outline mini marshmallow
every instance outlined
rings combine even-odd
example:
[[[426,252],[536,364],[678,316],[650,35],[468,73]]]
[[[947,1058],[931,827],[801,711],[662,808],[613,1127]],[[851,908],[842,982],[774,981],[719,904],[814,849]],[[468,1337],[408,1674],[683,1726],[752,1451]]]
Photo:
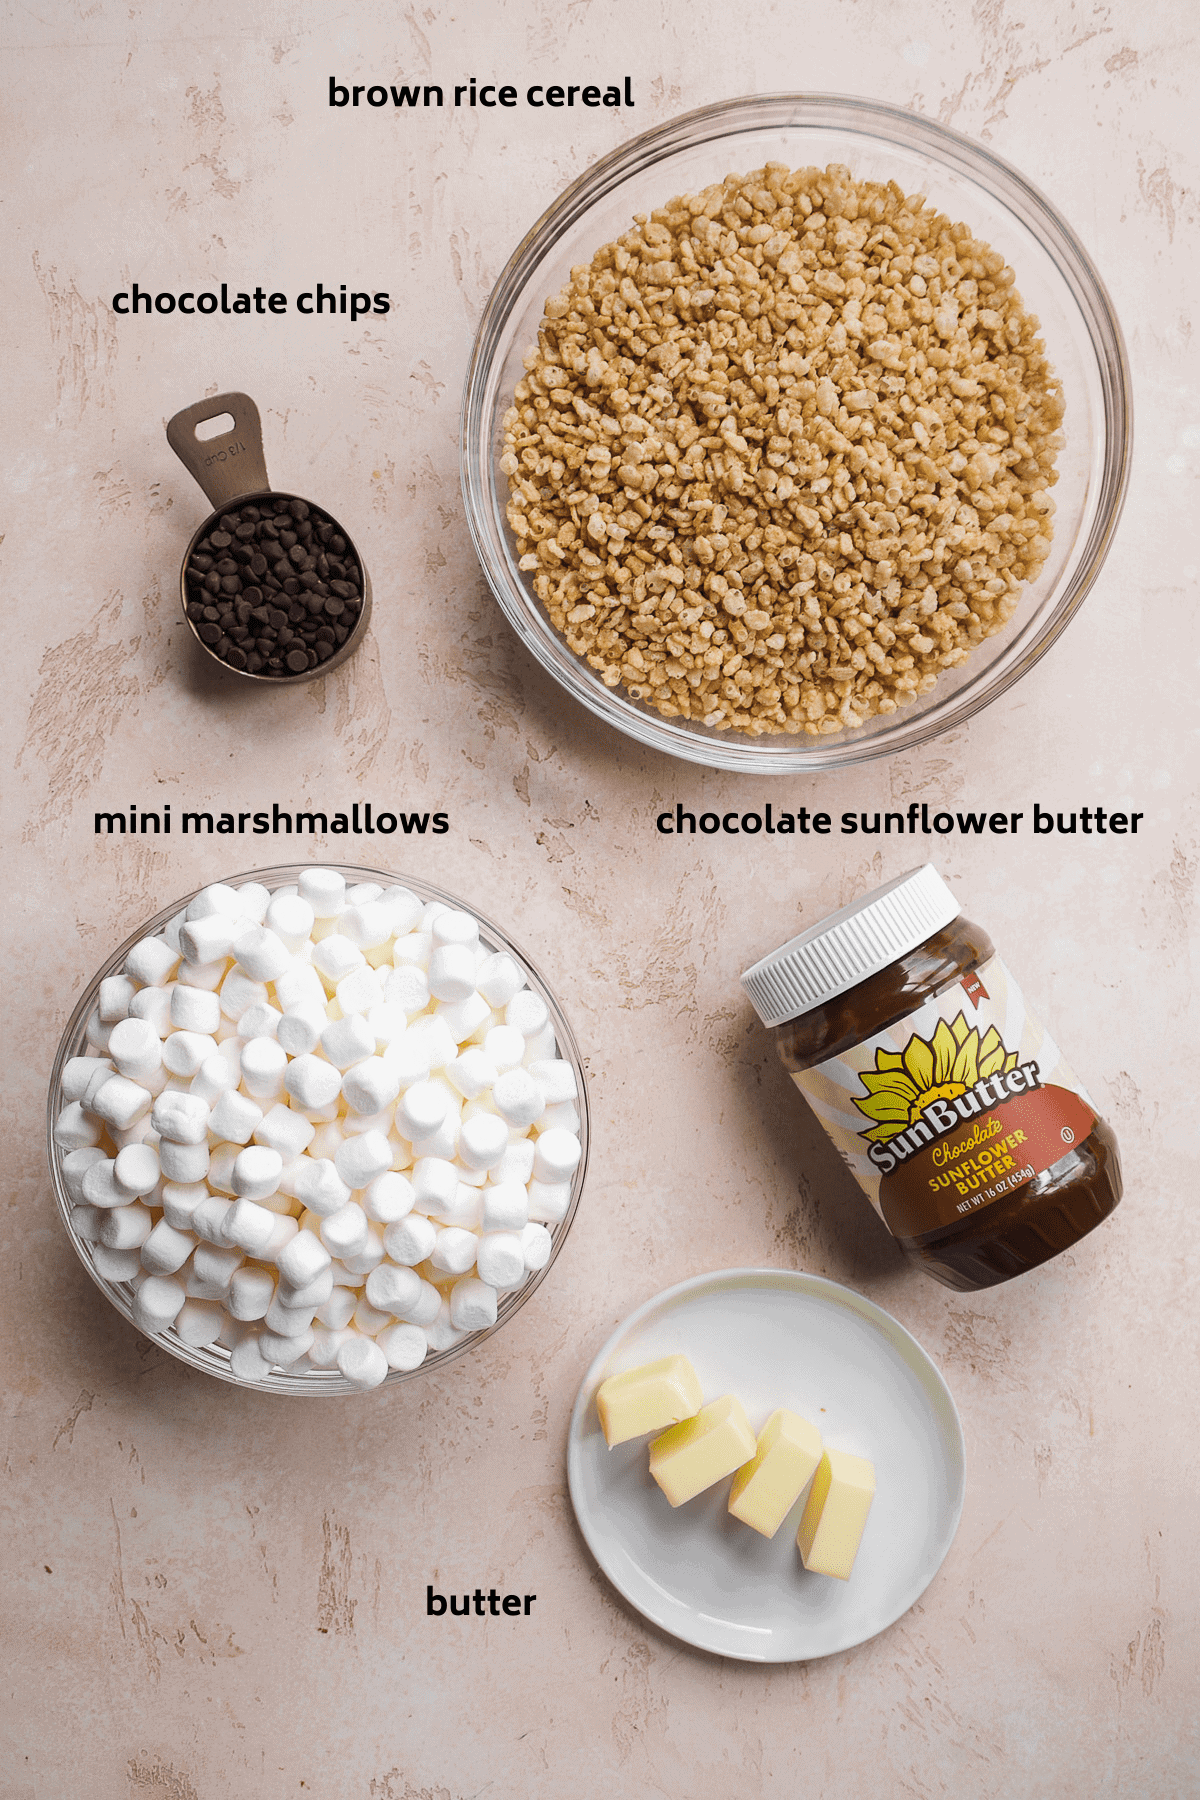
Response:
[[[228,965],[226,958],[218,957],[212,961],[204,963],[181,962],[177,974],[177,984],[198,990],[214,991],[220,987]]]
[[[519,1235],[524,1256],[525,1269],[530,1272],[540,1270],[548,1264],[552,1252],[553,1242],[550,1232],[540,1223],[529,1223],[524,1226]]]
[[[435,1073],[457,1058],[459,1046],[440,1013],[419,1017],[411,1022],[404,1041],[421,1046],[427,1054],[430,1068]]]
[[[241,1053],[242,1085],[255,1100],[276,1099],[283,1090],[285,1072],[289,1066],[286,1053],[274,1039],[260,1036],[245,1043]]]
[[[218,1047],[218,1053],[204,1061],[191,1081],[189,1092],[203,1099],[210,1107],[225,1093],[236,1090],[240,1072],[233,1069]]]
[[[503,952],[493,954],[480,963],[476,975],[476,987],[493,1008],[504,1009],[526,984],[525,975],[511,956]]]
[[[261,1338],[251,1333],[240,1339],[230,1352],[230,1369],[238,1381],[246,1383],[260,1382],[269,1375],[271,1366],[262,1353]],[[304,1354],[300,1350],[297,1355]]]
[[[237,890],[225,883],[217,882],[209,884],[192,897],[185,911],[185,920],[195,921],[212,916],[225,916],[235,918],[243,916]]]
[[[318,1005],[323,1011],[326,1004],[325,990],[319,974],[310,964],[296,961],[276,979],[274,984],[276,1001],[285,1013],[299,1006]]]
[[[315,1233],[304,1230],[298,1232],[278,1255],[277,1262],[281,1276],[295,1288],[302,1288],[330,1265],[331,1255]]]
[[[331,1065],[343,1072],[374,1054],[376,1046],[374,1034],[361,1014],[353,1014],[348,1017],[331,1022],[322,1033],[321,1046]]]
[[[153,1131],[149,1113],[145,1113],[134,1124],[123,1129],[110,1126],[110,1134],[118,1151],[132,1144],[147,1143],[156,1148],[159,1142],[158,1134]]]
[[[528,1128],[539,1119],[545,1108],[545,1089],[526,1069],[516,1068],[503,1072],[493,1086],[492,1099],[498,1113],[507,1124],[519,1129]]]
[[[413,965],[406,965],[391,971],[385,976],[383,984],[383,996],[386,1003],[400,1008],[408,1016],[423,1012],[430,1002],[430,993],[425,972]]]
[[[115,1181],[115,1159],[104,1158],[85,1169],[80,1185],[82,1200],[88,1205],[108,1211],[115,1208],[122,1208],[130,1204],[130,1195]]]
[[[519,1286],[526,1274],[523,1243],[518,1232],[499,1231],[485,1234],[477,1240],[476,1265],[480,1279],[501,1292]]]
[[[366,1014],[383,1001],[383,986],[374,969],[365,964],[361,967],[353,970],[336,983],[335,994],[343,1015]]]
[[[494,1085],[498,1078],[498,1072],[493,1062],[481,1048],[474,1046],[463,1052],[445,1068],[445,1076],[466,1101],[477,1098]]]
[[[173,1032],[163,1041],[162,1056],[163,1064],[173,1076],[188,1079],[193,1078],[206,1060],[217,1053],[218,1047],[215,1039],[210,1035],[179,1030]]]
[[[315,1160],[322,1159],[332,1159],[347,1136],[343,1129],[341,1120],[335,1117],[325,1122],[318,1122],[308,1154]],[[314,1120],[320,1121],[324,1120],[324,1114],[314,1113]]]
[[[112,1282],[130,1282],[142,1272],[140,1254],[137,1249],[115,1250],[97,1242],[92,1248],[92,1260],[97,1272],[104,1280]]]
[[[223,1320],[222,1308],[215,1302],[186,1298],[174,1321],[175,1334],[185,1344],[195,1349],[213,1344],[219,1334]]]
[[[315,1316],[315,1308],[289,1307],[282,1304],[281,1293],[277,1290],[263,1318],[263,1322],[267,1331],[280,1336],[294,1338],[309,1332]]]
[[[428,932],[415,931],[397,938],[393,946],[393,963],[396,968],[407,967],[416,967],[422,970],[427,970],[432,948],[432,940]]]
[[[117,1073],[129,1079],[145,1084],[157,1074],[163,1064],[163,1044],[150,1021],[134,1018],[125,1018],[113,1025],[108,1041],[108,1053]]]
[[[124,1205],[109,1210],[100,1222],[99,1241],[107,1247],[116,1250],[139,1249],[147,1240],[153,1229],[153,1216],[150,1210],[139,1202],[128,1202]]]
[[[315,1051],[321,1042],[322,1034],[329,1023],[323,1002],[307,1001],[294,1006],[281,1017],[275,1033],[277,1040],[291,1057],[299,1057]]]
[[[171,991],[170,1022],[174,1028],[212,1035],[219,1026],[221,1017],[221,1001],[216,993],[189,986],[177,985]]]
[[[267,1146],[257,1144],[242,1150],[234,1161],[232,1183],[235,1195],[254,1201],[268,1197],[276,1192],[283,1167],[283,1159],[278,1151]]]
[[[570,1206],[571,1196],[571,1181],[549,1183],[534,1179],[529,1182],[527,1189],[530,1219],[549,1224],[558,1224],[565,1218]]]
[[[581,1148],[579,1141],[573,1133],[559,1128],[544,1131],[536,1140],[533,1176],[540,1182],[555,1183],[566,1181],[572,1175],[580,1160]]]
[[[262,1109],[252,1100],[236,1091],[228,1091],[220,1096],[210,1114],[209,1127],[217,1138],[231,1144],[246,1145],[264,1117]]]
[[[367,1277],[365,1287],[366,1299],[371,1306],[394,1316],[406,1315],[409,1308],[419,1301],[423,1283],[413,1268],[388,1262],[379,1264]]]
[[[311,907],[317,919],[336,917],[345,907],[346,884],[344,877],[336,870],[325,867],[312,867],[302,871],[298,879],[298,893]]]
[[[552,1027],[548,1023],[542,1030],[526,1040],[525,1054],[523,1060],[524,1066],[528,1067],[535,1061],[555,1059],[557,1052],[557,1045]]]
[[[350,1200],[351,1190],[338,1174],[334,1163],[326,1158],[318,1159],[306,1156],[299,1159],[294,1171],[290,1185],[296,1198],[309,1210],[322,1216],[330,1216]]]
[[[338,1173],[352,1191],[362,1188],[389,1169],[392,1161],[392,1150],[385,1135],[381,1131],[372,1130],[355,1137],[344,1140],[337,1150],[333,1161]]]
[[[577,1135],[580,1124],[579,1114],[573,1103],[566,1102],[553,1106],[547,1106],[538,1123],[539,1135],[551,1130],[564,1130],[570,1135]]]
[[[224,1224],[224,1234],[230,1244],[237,1247],[250,1256],[258,1258],[263,1255],[273,1236],[276,1215],[249,1198],[241,1197],[234,1204]]]
[[[113,1177],[115,1184],[131,1198],[139,1198],[153,1192],[160,1179],[159,1154],[151,1147],[144,1144],[131,1144],[119,1152],[114,1164]]]
[[[469,1168],[486,1170],[496,1165],[508,1144],[508,1126],[503,1118],[482,1112],[463,1122],[459,1135],[458,1158]]]
[[[287,1368],[307,1353],[313,1341],[313,1332],[310,1328],[300,1335],[291,1337],[264,1330],[258,1335],[257,1346],[263,1358],[271,1367]]]
[[[389,1368],[409,1373],[420,1366],[428,1353],[428,1344],[424,1331],[414,1324],[401,1323],[392,1325],[379,1334],[375,1342],[386,1358]]]
[[[134,946],[125,958],[125,972],[146,987],[160,987],[164,985],[180,960],[179,954],[175,951],[160,937],[147,937]]]
[[[126,975],[115,975],[104,978],[100,983],[97,1008],[101,1022],[111,1024],[124,1019],[128,1016],[130,1003],[138,990],[133,980]]]
[[[283,1014],[268,1003],[256,1003],[240,1016],[237,1022],[237,1034],[245,1040],[261,1037],[276,1039]]]
[[[314,909],[307,899],[300,896],[280,893],[272,899],[265,914],[265,926],[277,936],[291,954],[295,954],[308,941],[314,921]]]
[[[165,1138],[160,1141],[158,1150],[161,1172],[164,1180],[184,1184],[201,1181],[208,1174],[210,1166],[210,1155],[207,1143],[197,1144],[182,1144]]]
[[[422,1327],[434,1323],[441,1309],[442,1297],[437,1287],[422,1277],[419,1283],[419,1291],[413,1299],[408,1302],[398,1316],[408,1323]]]
[[[320,1239],[331,1255],[343,1259],[359,1254],[367,1244],[369,1232],[369,1222],[363,1210],[356,1202],[350,1201],[334,1213],[323,1218],[320,1227]]]
[[[154,1226],[141,1247],[141,1265],[153,1276],[171,1275],[182,1268],[196,1247],[196,1238],[190,1232],[174,1228],[163,1218]]]
[[[452,943],[435,946],[431,953],[428,971],[428,981],[431,994],[440,1001],[462,1002],[475,991],[475,957],[472,949],[466,945]]]
[[[355,1113],[364,1114],[377,1112],[395,1102],[399,1093],[399,1079],[392,1068],[380,1057],[372,1056],[352,1066],[342,1077],[341,1090],[348,1104]]]
[[[64,1157],[61,1167],[63,1182],[69,1198],[77,1205],[84,1202],[83,1182],[88,1170],[93,1166],[110,1161],[99,1146],[91,1145],[70,1152]]]
[[[435,1133],[447,1116],[449,1103],[444,1089],[429,1080],[415,1082],[403,1092],[398,1101],[396,1109],[396,1125],[414,1142]]]
[[[525,1039],[517,1028],[507,1024],[495,1026],[487,1032],[482,1046],[485,1053],[497,1068],[498,1073],[503,1073],[521,1065],[525,1052]]]
[[[480,1222],[484,1232],[505,1231],[520,1231],[527,1225],[529,1216],[526,1187],[518,1181],[509,1181],[498,1185],[490,1185],[482,1191],[481,1201]]]
[[[392,1170],[377,1177],[363,1192],[362,1205],[368,1219],[385,1226],[389,1225],[407,1216],[414,1206],[415,1196],[411,1179]]]
[[[314,1127],[304,1114],[278,1102],[268,1111],[254,1130],[255,1142],[278,1152],[285,1164],[293,1161],[304,1153],[314,1137]]]
[[[210,1108],[201,1097],[191,1092],[180,1092],[168,1089],[159,1095],[155,1102],[151,1116],[152,1128],[163,1138],[182,1145],[206,1144],[210,1127]]]
[[[235,892],[237,909],[243,917],[256,924],[262,923],[272,898],[271,892],[261,883],[250,882],[242,884]]]
[[[230,1143],[214,1143],[210,1151],[210,1163],[206,1178],[209,1188],[217,1195],[233,1195],[232,1175],[233,1166],[240,1151],[240,1146]]]
[[[453,1195],[426,1209],[443,1225],[477,1229],[481,1219],[481,1190],[458,1180]]]
[[[513,996],[504,1009],[505,1025],[515,1027],[527,1039],[535,1036],[547,1025],[549,1016],[547,1005],[541,996],[526,988]]]
[[[100,1054],[106,1053],[113,1026],[100,1020],[98,1011],[93,1011],[87,1022],[85,1035],[88,1043]]]
[[[384,1329],[390,1327],[394,1321],[394,1315],[376,1308],[364,1297],[357,1304],[352,1323],[355,1329],[372,1338]]]
[[[223,1294],[227,1292],[233,1275],[243,1262],[242,1251],[233,1247],[224,1247],[202,1242],[197,1245],[192,1257],[191,1268],[196,1279],[215,1294],[218,1289]]]
[[[281,1283],[278,1296],[281,1305],[295,1309],[306,1309],[313,1314],[330,1300],[334,1286],[333,1269],[331,1265],[302,1288],[297,1289]]]
[[[392,1045],[403,1039],[407,1030],[407,1017],[401,1008],[381,1001],[369,1008],[365,1016],[368,1028],[374,1036],[377,1053],[382,1054]]]
[[[466,1276],[455,1283],[450,1295],[450,1319],[453,1326],[462,1331],[487,1330],[496,1323],[498,1302],[497,1290],[479,1277]]]
[[[184,1284],[167,1278],[167,1273],[154,1274],[139,1286],[133,1302],[133,1319],[140,1329],[151,1334],[165,1331],[175,1322],[186,1302]]]
[[[448,1226],[439,1231],[429,1260],[436,1269],[452,1274],[464,1274],[475,1264],[480,1241],[472,1231],[463,1228]]]
[[[333,1063],[310,1053],[295,1057],[287,1066],[284,1073],[284,1087],[298,1107],[304,1110],[320,1110],[336,1100],[341,1090],[342,1077]]]
[[[358,1300],[357,1290],[346,1287],[334,1286],[327,1301],[317,1308],[316,1317],[324,1327],[334,1331],[343,1331],[353,1316]]]
[[[387,906],[390,914],[392,935],[398,937],[405,936],[414,930],[423,916],[424,905],[410,890],[400,885],[393,885],[386,889],[380,897],[381,903]]]
[[[184,962],[198,965],[227,960],[234,950],[235,941],[245,930],[245,919],[221,913],[213,913],[201,918],[189,919],[180,930],[179,943]]]
[[[99,1083],[96,1079],[103,1071],[105,1078],[115,1071],[110,1058],[80,1057],[69,1058],[63,1068],[61,1079],[62,1094],[66,1102],[83,1102],[93,1082]]]
[[[389,1368],[387,1357],[372,1339],[357,1334],[342,1343],[337,1353],[337,1367],[344,1378],[357,1388],[365,1391],[376,1387],[386,1378]]]
[[[276,1215],[272,1238],[261,1260],[275,1263],[278,1268],[278,1258],[298,1234],[299,1228],[296,1219],[287,1215]]]
[[[481,1027],[492,1022],[493,1012],[487,1001],[480,995],[474,992],[463,1001],[439,1004],[435,1017],[445,1025],[457,1046],[472,1038]]]
[[[339,930],[353,945],[363,952],[386,943],[395,935],[392,909],[380,899],[356,905],[348,905],[341,916]]]
[[[98,1120],[84,1112],[80,1103],[76,1101],[67,1105],[60,1114],[53,1129],[54,1142],[67,1152],[96,1145],[101,1135],[102,1127]]]
[[[448,1301],[442,1300],[437,1318],[428,1326],[424,1328],[426,1339],[430,1350],[436,1353],[451,1348],[469,1334],[453,1326]]]
[[[578,1097],[578,1086],[572,1065],[563,1058],[536,1059],[527,1065],[527,1073],[537,1082],[544,1092],[546,1104],[551,1106],[575,1101]]]
[[[129,1017],[143,1019],[151,1025],[160,1039],[166,1038],[170,1030],[170,1005],[175,983],[166,986],[141,988],[134,995],[129,1007]]]
[[[191,1231],[194,1211],[205,1200],[210,1198],[209,1190],[205,1182],[185,1184],[165,1182],[162,1188],[163,1217],[168,1225],[180,1231]]]
[[[233,1202],[220,1195],[210,1194],[193,1209],[189,1228],[199,1237],[213,1245],[225,1246],[224,1225],[232,1210]]]
[[[423,1156],[414,1163],[410,1179],[414,1206],[426,1213],[440,1213],[442,1206],[452,1204],[459,1184],[459,1175],[453,1163],[443,1159]]]
[[[361,951],[346,937],[338,931],[318,942],[313,951],[313,965],[329,985],[335,987],[354,970],[365,966],[365,959]]]
[[[388,1227],[384,1234],[385,1251],[392,1261],[400,1265],[413,1266],[428,1259],[437,1243],[438,1228],[422,1215],[414,1212]]]
[[[454,946],[463,946],[474,949],[479,941],[479,923],[472,914],[462,910],[447,909],[437,914],[431,925],[431,937],[435,947]]]
[[[308,1363],[314,1368],[326,1370],[335,1368],[338,1352],[343,1342],[347,1341],[351,1334],[346,1329],[330,1330],[317,1323],[313,1325],[313,1341],[307,1352]]]
[[[399,1084],[400,1093],[404,1093],[412,1086],[427,1079],[430,1073],[430,1047],[419,1034],[409,1029],[400,1039],[388,1046],[384,1058]]]
[[[264,926],[256,926],[238,936],[232,948],[236,961],[245,974],[254,980],[269,983],[276,981],[291,965],[291,955],[287,947],[275,933]]]
[[[145,1088],[119,1075],[111,1075],[102,1084],[89,1102],[89,1110],[98,1118],[119,1129],[128,1128],[147,1111],[151,1103],[151,1096]]]
[[[253,1006],[266,1003],[269,997],[266,984],[252,979],[235,965],[226,976],[220,987],[219,1004],[223,1015],[231,1020],[237,1020]]]
[[[367,1241],[362,1251],[354,1255],[348,1255],[339,1260],[338,1269],[344,1273],[345,1278],[360,1282],[384,1258],[383,1234],[381,1228],[374,1224],[369,1224]]]

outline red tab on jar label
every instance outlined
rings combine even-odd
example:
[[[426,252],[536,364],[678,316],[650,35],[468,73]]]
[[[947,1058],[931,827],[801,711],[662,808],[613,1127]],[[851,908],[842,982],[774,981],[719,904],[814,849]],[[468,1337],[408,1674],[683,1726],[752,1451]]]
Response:
[[[879,1194],[881,1214],[893,1235],[913,1238],[966,1218],[974,1212],[1012,1194],[1052,1166],[1090,1135],[1097,1117],[1077,1093],[1052,1084],[1012,1098],[925,1146],[882,1180]]]

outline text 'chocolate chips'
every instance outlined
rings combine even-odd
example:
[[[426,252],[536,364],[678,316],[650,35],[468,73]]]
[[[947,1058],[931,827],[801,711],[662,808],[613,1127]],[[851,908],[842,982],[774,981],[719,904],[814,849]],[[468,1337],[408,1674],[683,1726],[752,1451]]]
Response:
[[[302,499],[268,495],[220,514],[213,527],[196,543],[185,567],[186,610],[200,640],[233,669],[269,677],[295,677],[328,661],[349,638],[359,620],[363,605],[363,574],[336,521]]]

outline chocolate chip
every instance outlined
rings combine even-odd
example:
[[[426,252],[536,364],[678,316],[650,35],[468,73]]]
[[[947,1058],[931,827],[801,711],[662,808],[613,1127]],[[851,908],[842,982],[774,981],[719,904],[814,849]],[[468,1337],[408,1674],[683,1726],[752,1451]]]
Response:
[[[308,520],[310,509],[304,500],[293,498],[288,504],[288,510],[294,520]]]
[[[327,616],[331,619],[339,619],[346,610],[344,601],[334,596],[326,600],[324,609]]]
[[[249,566],[252,574],[259,578],[266,573],[268,568],[267,559],[260,551],[252,556]]]
[[[246,671],[249,673],[256,673],[263,667],[263,657],[256,651],[252,651],[247,654],[246,665]]]
[[[211,556],[201,553],[193,553],[189,566],[189,570],[198,570],[206,573],[213,565],[213,560]]]
[[[334,653],[335,645],[331,639],[318,638],[314,648],[316,656],[320,662],[326,661]]]
[[[232,540],[228,532],[221,530],[210,533],[209,542],[213,548],[223,551],[228,548]]]
[[[293,673],[300,673],[308,668],[308,659],[306,651],[296,648],[290,650],[286,658],[287,668]]]
[[[254,539],[256,535],[256,522],[248,521],[238,525],[234,534],[238,539],[245,541]]]
[[[247,666],[248,658],[246,652],[235,643],[227,653],[225,659],[230,666],[236,669],[243,669]]]

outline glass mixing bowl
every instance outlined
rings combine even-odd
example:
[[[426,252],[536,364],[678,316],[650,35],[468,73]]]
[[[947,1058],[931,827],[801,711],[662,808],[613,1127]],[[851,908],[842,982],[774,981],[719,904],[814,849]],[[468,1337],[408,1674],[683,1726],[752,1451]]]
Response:
[[[1055,641],[1092,587],[1111,543],[1125,496],[1132,447],[1130,378],[1122,334],[1103,284],[1074,232],[1033,184],[989,149],[928,119],[877,102],[842,96],[786,94],[738,99],[695,111],[637,138],[602,159],[562,194],[520,242],[491,294],[480,324],[465,384],[461,434],[461,477],[470,530],[488,582],[518,637],[566,690],[603,720],[642,743],[693,762],[743,772],[794,774],[850,765],[911,748],[962,723],[1019,679]],[[634,215],[771,160],[794,168],[842,163],[856,178],[895,182],[969,228],[1007,258],[1026,308],[1038,316],[1050,361],[1064,387],[1066,445],[1059,455],[1053,549],[1037,580],[1023,589],[1014,619],[911,705],[836,737],[747,736],[661,715],[619,689],[610,689],[554,630],[521,570],[505,515],[509,483],[499,467],[503,420],[548,299],[569,279],[570,270],[631,227]]]
[[[496,1324],[445,1350],[430,1353],[416,1371],[388,1371],[383,1388],[442,1369],[498,1331],[513,1318],[547,1276],[564,1243],[578,1207],[588,1163],[589,1116],[584,1067],[573,1032],[549,986],[528,957],[474,905],[410,876],[357,866],[330,864],[350,882],[401,883],[425,902],[434,901],[470,911],[480,924],[480,941],[488,950],[508,952],[525,972],[528,986],[545,1000],[560,1054],[573,1067],[578,1090],[579,1136],[582,1154],[572,1180],[571,1200],[567,1215],[552,1230],[552,1252],[546,1267],[531,1274],[520,1287],[500,1296]],[[71,1205],[62,1176],[63,1153],[53,1138],[54,1125],[63,1108],[62,1071],[69,1058],[86,1053],[86,1022],[97,1004],[100,984],[105,977],[121,971],[132,945],[162,929],[201,889],[182,897],[141,925],[106,961],[85,989],[63,1034],[51,1073],[47,1115],[48,1152],[58,1209],[74,1249],[88,1274],[119,1313],[134,1325],[132,1285],[105,1279],[96,1269],[89,1246],[71,1225]],[[258,1381],[244,1381],[232,1374],[228,1350],[219,1344],[201,1348],[188,1347],[171,1329],[148,1336],[181,1361],[235,1385],[272,1393],[306,1397],[360,1393],[338,1370],[275,1371]],[[296,881],[307,864],[294,864],[220,878],[232,885],[258,881],[272,891]]]

